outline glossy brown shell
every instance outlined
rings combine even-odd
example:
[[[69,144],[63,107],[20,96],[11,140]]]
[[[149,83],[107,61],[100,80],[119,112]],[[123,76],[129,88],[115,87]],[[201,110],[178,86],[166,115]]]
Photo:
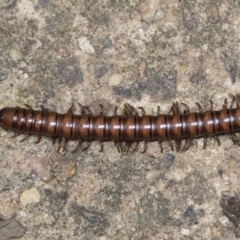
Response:
[[[132,143],[133,142],[157,140],[175,140],[190,139],[203,136],[215,136],[221,134],[230,134],[235,141],[234,133],[240,131],[240,108],[227,108],[217,111],[212,110],[203,112],[183,113],[179,113],[178,105],[174,104],[172,114],[158,114],[157,116],[147,115],[139,116],[135,108],[126,104],[123,115],[106,116],[102,114],[94,116],[91,113],[79,115],[73,114],[71,110],[64,114],[60,114],[56,112],[51,112],[44,109],[40,110],[36,110],[17,107],[9,108],[4,108],[0,110],[0,125],[2,128],[25,134],[61,138],[67,140],[75,140],[77,139],[86,141],[99,140],[99,141],[112,140],[115,142],[124,141]]]

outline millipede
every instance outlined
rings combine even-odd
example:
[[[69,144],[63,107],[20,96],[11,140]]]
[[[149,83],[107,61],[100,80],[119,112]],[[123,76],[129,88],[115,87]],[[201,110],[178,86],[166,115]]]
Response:
[[[210,107],[208,111],[204,111],[199,103],[196,103],[198,111],[194,112],[190,112],[188,105],[182,103],[184,110],[180,111],[180,104],[174,101],[168,113],[169,114],[161,114],[159,105],[157,109],[157,115],[146,115],[144,108],[142,107],[135,108],[129,104],[125,104],[124,110],[121,115],[117,114],[117,106],[115,108],[112,116],[107,116],[103,114],[103,107],[100,103],[100,111],[98,115],[93,115],[91,109],[87,106],[83,106],[79,104],[81,111],[80,115],[74,114],[74,105],[64,114],[51,111],[41,105],[41,110],[34,110],[27,104],[25,108],[17,107],[7,107],[0,110],[0,125],[3,129],[15,132],[13,137],[22,134],[27,135],[21,141],[25,140],[32,135],[38,136],[36,143],[40,142],[42,136],[50,137],[54,139],[59,139],[59,146],[58,151],[63,148],[65,152],[66,145],[69,140],[79,140],[78,145],[73,151],[77,151],[81,146],[83,142],[86,142],[86,146],[81,148],[83,151],[89,148],[93,140],[98,140],[100,143],[100,151],[103,151],[103,142],[109,140],[113,141],[119,152],[137,151],[140,140],[144,142],[142,153],[146,152],[148,141],[158,141],[161,152],[163,151],[162,141],[167,141],[172,149],[181,152],[188,150],[191,145],[194,138],[203,137],[204,141],[203,148],[206,148],[207,142],[207,138],[210,136],[214,137],[220,146],[220,142],[218,136],[224,134],[228,134],[234,143],[240,145],[239,140],[236,133],[240,131],[240,94],[236,94],[229,105],[226,98],[222,109],[217,111],[213,110],[213,103],[210,99]],[[134,142],[135,147],[131,147]],[[184,144],[181,143],[184,139]]]

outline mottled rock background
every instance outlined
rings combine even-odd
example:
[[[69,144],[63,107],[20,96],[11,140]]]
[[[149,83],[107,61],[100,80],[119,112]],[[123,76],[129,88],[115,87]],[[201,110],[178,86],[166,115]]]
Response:
[[[91,106],[95,114],[99,111],[99,102],[104,105],[106,114],[112,114],[115,105],[122,109],[125,101],[136,107],[143,106],[149,114],[156,114],[157,105],[161,105],[162,112],[167,112],[173,101],[186,102],[192,110],[198,111],[195,102],[201,103],[204,109],[209,109],[209,99],[213,100],[215,109],[221,109],[224,99],[239,92],[240,72],[240,2],[236,0],[201,1],[181,0],[115,0],[95,1],[1,0],[0,6],[0,107],[30,105],[36,109],[42,104],[47,108],[60,112],[66,112],[73,102]],[[235,239],[234,227],[223,214],[219,203],[224,184],[218,173],[223,172],[229,179],[232,189],[240,193],[239,175],[240,171],[239,160],[240,148],[233,145],[228,137],[221,137],[222,144],[219,148],[214,140],[209,138],[207,149],[202,151],[203,139],[195,140],[190,150],[181,154],[171,151],[167,143],[164,144],[164,153],[160,153],[157,143],[150,143],[145,154],[139,152],[122,155],[118,153],[111,142],[105,143],[105,152],[99,153],[99,144],[95,141],[87,152],[70,153],[77,143],[71,142],[65,155],[57,153],[57,146],[52,146],[51,139],[44,138],[38,145],[34,144],[35,137],[20,143],[21,137],[11,139],[12,133],[0,129],[0,224],[0,239],[9,239],[22,236],[21,239],[95,239],[99,240],[118,239],[124,240],[133,239]]]

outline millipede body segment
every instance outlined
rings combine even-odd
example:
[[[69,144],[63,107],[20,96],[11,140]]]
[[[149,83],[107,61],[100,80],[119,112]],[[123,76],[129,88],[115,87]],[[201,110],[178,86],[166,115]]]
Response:
[[[77,115],[72,112],[73,106],[66,114],[61,114],[49,111],[42,106],[42,110],[34,110],[30,107],[26,108],[15,107],[9,108],[4,108],[0,110],[0,126],[5,129],[21,134],[44,136],[63,139],[66,141],[71,140],[77,140],[90,142],[93,140],[105,141],[106,140],[113,140],[116,144],[124,141],[129,145],[134,142],[158,140],[161,148],[161,142],[165,140],[169,141],[174,140],[177,144],[177,150],[187,150],[192,139],[198,137],[216,136],[220,134],[229,134],[234,142],[238,144],[238,139],[234,134],[240,130],[240,108],[228,108],[225,100],[224,109],[217,111],[210,110],[203,112],[194,112],[190,113],[188,108],[181,114],[178,103],[173,103],[170,114],[160,114],[159,108],[157,116],[149,115],[145,115],[145,110],[141,107],[142,113],[140,117],[137,110],[128,104],[126,104],[122,115],[117,115],[115,110],[114,116],[107,116],[102,114],[102,107],[100,114],[96,116],[91,115],[91,110],[87,107],[82,107],[82,115]],[[184,138],[186,142],[183,148],[179,145]],[[119,145],[118,149],[123,150]],[[147,149],[144,146],[144,151]]]

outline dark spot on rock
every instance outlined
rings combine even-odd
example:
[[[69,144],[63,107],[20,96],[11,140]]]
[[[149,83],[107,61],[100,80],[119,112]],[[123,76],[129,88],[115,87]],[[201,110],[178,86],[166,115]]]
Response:
[[[196,71],[198,72],[193,73],[191,77],[190,76],[190,81],[195,84],[200,84],[205,78],[204,73],[203,75],[203,71],[202,69],[200,70]]]
[[[104,48],[111,48],[112,46],[112,42],[110,38],[107,37],[102,40]]]
[[[38,4],[42,7],[44,8],[48,6],[46,5],[48,5],[50,1],[48,0],[38,0]]]
[[[218,173],[220,177],[222,176],[224,172],[222,172],[224,171],[220,169],[219,171],[218,169]]]
[[[171,77],[166,76],[160,77],[156,75],[149,77],[146,82],[142,82],[138,84],[138,91],[142,93],[143,92],[147,93],[148,94],[153,97],[154,97],[158,100],[168,100],[172,99],[175,95],[176,91],[176,79]]]
[[[171,219],[168,208],[170,202],[166,199],[162,198],[157,199],[150,195],[146,196],[148,197],[144,196],[141,200],[141,206],[143,209],[142,220],[142,224],[148,228],[150,229],[154,229],[154,228],[159,226],[160,223],[160,225],[164,225],[168,224]]]
[[[223,214],[228,217],[228,219],[232,222],[235,227],[235,234],[238,239],[240,236],[240,201],[238,195],[235,191],[231,190],[226,191],[222,192],[222,197],[220,203],[221,206],[223,211]]]
[[[184,218],[192,218],[196,215],[195,214],[194,210],[192,206],[188,207],[186,211],[184,213]]]
[[[58,193],[56,193],[54,197],[55,201],[59,206],[60,208],[67,202],[68,196],[68,192],[64,191]]]
[[[9,0],[11,1],[7,1],[7,2],[4,6],[3,4],[3,9],[7,10],[15,8],[17,1],[18,0]]]
[[[85,233],[92,233],[98,236],[105,234],[106,230],[109,226],[110,225],[104,213],[90,209],[89,209],[86,207],[75,203],[75,204],[72,205],[73,215],[73,216],[80,225],[81,223],[81,231],[83,231]],[[85,219],[85,221],[84,221],[81,219]]]
[[[99,38],[98,37],[97,42],[94,46],[95,51],[96,50],[97,55],[101,55],[103,53],[104,49],[109,48],[113,47],[112,46],[112,42],[110,38],[108,37],[104,37],[106,38]]]
[[[105,197],[100,199],[102,200],[104,205],[113,212],[113,211],[115,212],[119,210],[119,207],[122,202],[121,197],[121,186],[118,186],[113,188],[105,187],[99,191],[98,195],[103,197]]]
[[[188,224],[192,225],[193,224],[197,224],[197,219],[195,211],[193,207],[194,206],[189,206],[184,213],[184,214],[183,216],[188,223]]]
[[[8,78],[8,74],[9,74],[7,69],[0,69],[0,81],[2,81]]]
[[[105,14],[102,14],[95,19],[95,24],[98,25],[104,25],[108,23],[110,18],[108,14],[104,13]]]
[[[184,9],[184,11],[182,15],[183,19],[183,23],[185,27],[186,27],[188,31],[194,31],[194,29],[196,29],[199,23],[199,16],[196,14],[191,13],[191,12],[187,10],[189,9]]]
[[[130,88],[128,87],[123,87],[115,86],[114,85],[113,90],[116,95],[120,95],[128,98],[131,98],[132,94],[132,92]]]
[[[63,191],[54,193],[53,190],[49,189],[46,189],[44,190],[47,197],[49,198],[50,202],[50,206],[52,214],[55,218],[56,219],[58,219],[60,216],[61,212],[67,201],[68,197],[69,196],[67,191]]]
[[[175,156],[171,154],[168,154],[166,158],[165,157],[163,163],[165,168],[170,168],[172,165],[174,161],[175,157]]]
[[[75,84],[83,81],[83,76],[82,71],[78,68],[71,66],[67,66],[65,70],[66,70],[64,74],[65,76],[65,80],[66,78],[65,82],[67,85],[72,86],[77,85]]]
[[[72,207],[77,211],[88,221],[92,223],[100,222],[101,221],[101,217],[100,219],[99,216],[100,214],[94,211],[91,211],[83,206],[79,205],[76,205]]]
[[[220,58],[224,64],[226,71],[230,74],[233,85],[235,82],[236,76],[238,71],[238,67],[232,55],[231,57],[224,52],[221,52],[220,54]]]
[[[159,99],[162,100],[166,100],[171,99],[175,96],[176,90],[176,79],[174,78],[169,77],[165,76],[163,77],[159,77],[156,75],[152,76],[150,76],[146,81],[142,82],[138,82],[133,84],[129,86],[122,87],[116,86],[113,87],[113,91],[118,95],[121,95],[125,97],[129,98],[133,97],[141,101],[142,93],[146,93],[154,98],[159,101]]]
[[[95,69],[94,74],[95,78],[97,78],[98,79],[103,77],[105,73],[109,72],[108,71],[108,67],[106,65],[102,65],[102,66],[99,67],[99,66]]]
[[[184,191],[186,191],[186,194],[190,194],[195,203],[200,205],[204,204],[207,198],[212,196],[208,196],[212,194],[207,183],[207,182],[206,178],[200,173],[196,172],[190,174],[185,177],[183,183],[182,183],[185,187],[184,186]],[[195,181],[194,187],[190,188],[188,187],[191,186],[193,183],[192,177],[193,178],[195,179],[194,183]]]
[[[50,189],[44,189],[45,195],[48,197],[52,195],[52,190]]]
[[[148,27],[149,29],[149,24],[145,22],[142,22],[141,25],[141,29],[142,27],[143,31],[147,31]]]
[[[57,20],[54,18],[50,17],[46,16],[48,17],[45,17],[45,20],[49,28],[51,29],[55,28],[58,24]]]
[[[27,228],[23,226],[21,222],[16,220],[15,217],[15,216],[8,219],[4,219],[0,214],[0,239],[3,240],[7,240],[15,238],[19,238],[23,237],[27,230]]]
[[[56,72],[57,76],[58,74],[60,78],[59,80],[61,84],[64,84],[70,87],[73,87],[77,85],[77,84],[81,84],[83,81],[83,74],[81,69],[75,61],[74,59],[65,59],[57,63]]]

